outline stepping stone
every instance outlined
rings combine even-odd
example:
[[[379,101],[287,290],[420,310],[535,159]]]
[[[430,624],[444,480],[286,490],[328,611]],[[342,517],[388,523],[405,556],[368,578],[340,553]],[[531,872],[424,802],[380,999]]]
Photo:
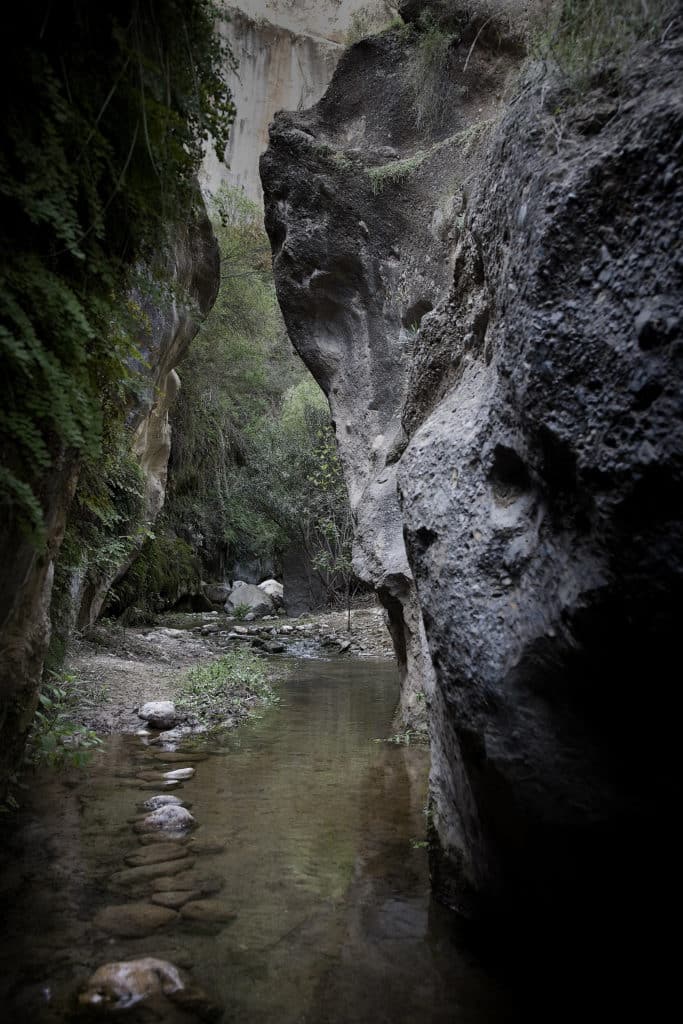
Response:
[[[139,834],[137,837],[139,843],[144,847],[151,845],[175,843],[186,844],[189,838],[189,834],[176,832],[161,832]],[[140,819],[134,819],[133,824],[139,823]]]
[[[96,927],[110,934],[125,938],[142,937],[168,926],[178,919],[177,913],[171,909],[148,903],[140,902],[107,907],[99,911],[94,918],[94,923]]]
[[[208,759],[208,755],[200,753],[187,753],[159,750],[154,751],[154,760],[164,761],[170,764],[172,763],[185,762],[190,764],[202,762]]]
[[[161,877],[153,880],[152,885],[154,892],[188,891],[197,890],[201,897],[213,896],[224,888],[224,880],[218,877],[207,877],[196,871],[188,871],[173,877]]]
[[[162,794],[151,797],[145,800],[143,805],[145,809],[152,811],[157,809],[162,806],[169,805],[182,805],[182,800],[177,796],[170,794]]]
[[[135,832],[154,832],[158,831],[177,832],[191,829],[196,823],[194,817],[186,808],[176,805],[165,805],[147,815],[134,826]]]
[[[195,769],[191,767],[185,767],[187,768],[182,768],[163,773],[163,778],[170,780],[185,780],[193,777],[195,773]]]
[[[112,884],[125,887],[134,886],[139,883],[145,882],[157,877],[170,877],[194,866],[194,860],[186,857],[178,860],[170,860],[128,868],[114,874],[110,880]]]
[[[187,902],[180,910],[181,917],[185,920],[213,923],[224,923],[235,919],[237,914],[220,901],[209,899],[201,899]]]
[[[168,861],[166,862],[177,860],[187,856],[189,849],[187,845],[173,842],[149,846],[137,852],[126,857],[124,862],[131,867],[136,867]]]
[[[197,890],[178,890],[166,892],[156,892],[152,894],[151,899],[154,904],[177,910],[186,903],[192,900],[199,900],[202,894]]]

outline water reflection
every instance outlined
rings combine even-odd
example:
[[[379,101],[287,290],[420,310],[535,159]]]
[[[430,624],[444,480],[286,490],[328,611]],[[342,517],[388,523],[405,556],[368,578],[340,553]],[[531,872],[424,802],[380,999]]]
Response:
[[[210,757],[196,764],[196,776],[177,790],[201,825],[194,837],[210,840],[212,852],[195,858],[194,875],[214,881],[222,901],[238,913],[235,922],[219,926],[178,920],[164,933],[133,939],[110,938],[94,927],[93,918],[101,906],[150,896],[112,890],[111,877],[138,846],[130,822],[149,790],[141,791],[135,774],[164,764],[134,737],[114,737],[90,776],[71,788],[62,781],[39,780],[11,838],[0,888],[6,936],[0,958],[0,1005],[6,1008],[2,1021],[58,1022],[71,1019],[74,992],[101,962],[151,955],[191,968],[194,978],[225,1008],[224,1021],[294,1024],[496,1022],[510,1019],[503,994],[462,949],[449,914],[430,901],[425,850],[414,845],[424,836],[427,765],[426,751],[376,742],[389,734],[397,696],[394,666],[382,661],[299,661],[282,691],[282,703],[209,750]]]

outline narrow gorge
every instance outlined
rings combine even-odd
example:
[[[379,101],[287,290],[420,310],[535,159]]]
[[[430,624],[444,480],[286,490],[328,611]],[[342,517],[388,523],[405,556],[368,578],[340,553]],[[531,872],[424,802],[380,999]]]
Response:
[[[0,305],[3,400],[0,416],[0,812],[0,1017],[7,1022],[246,1020],[266,1024],[472,1024],[664,1015],[673,996],[673,955],[663,917],[673,894],[675,735],[669,696],[683,578],[683,11],[678,0],[134,0],[118,5],[34,0],[18,15],[4,73]]]

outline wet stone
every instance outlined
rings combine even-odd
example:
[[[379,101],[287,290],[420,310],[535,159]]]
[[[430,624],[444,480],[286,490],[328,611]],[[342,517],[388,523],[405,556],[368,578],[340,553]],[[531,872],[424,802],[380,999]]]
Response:
[[[170,842],[165,844],[153,845],[126,857],[124,862],[131,867],[137,867],[167,861],[178,860],[188,855],[188,846],[174,842]]]
[[[148,724],[154,728],[166,730],[172,728],[176,722],[176,712],[175,705],[170,701],[157,701],[144,704],[138,711],[138,716],[148,722]]]
[[[167,908],[148,903],[140,902],[107,907],[99,911],[94,918],[95,926],[110,934],[125,938],[140,937],[150,934],[173,923],[178,918],[176,912]]]
[[[195,773],[195,769],[190,767],[183,768],[177,769],[162,774],[164,778],[170,780],[183,780],[192,778]]]
[[[212,896],[221,891],[224,886],[224,880],[218,877],[210,877],[202,876],[198,871],[187,871],[175,877],[161,877],[154,880],[152,884],[154,892],[161,892],[197,890],[202,898]]]
[[[201,894],[198,890],[177,890],[166,892],[156,892],[152,894],[151,899],[154,904],[177,910],[186,903],[192,900],[200,900]]]
[[[146,809],[151,811],[156,810],[161,806],[170,805],[182,805],[182,802],[180,798],[171,794],[162,794],[151,797],[145,800],[143,805]]]
[[[112,875],[110,880],[113,885],[125,887],[132,886],[149,881],[157,877],[170,877],[194,866],[194,860],[186,857],[182,859],[163,861],[125,869]]]
[[[180,911],[182,919],[210,923],[226,923],[233,920],[238,916],[235,912],[219,901],[211,899],[201,899],[187,902]]]
[[[177,805],[165,805],[147,815],[134,826],[136,832],[146,832],[167,831],[174,832],[188,830],[195,825],[195,820],[191,813],[185,808]]]

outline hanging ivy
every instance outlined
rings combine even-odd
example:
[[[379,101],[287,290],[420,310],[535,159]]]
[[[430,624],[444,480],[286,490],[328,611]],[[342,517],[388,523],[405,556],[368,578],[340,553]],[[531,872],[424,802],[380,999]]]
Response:
[[[116,399],[128,370],[139,312],[126,298],[133,266],[152,262],[170,224],[192,219],[196,203],[195,176],[209,140],[222,156],[235,110],[223,77],[233,58],[215,29],[216,11],[211,0],[121,0],[111,3],[88,0],[26,0],[5,20],[0,105],[4,135],[0,158],[0,479],[0,527],[21,524],[39,543],[43,534],[43,486],[53,464],[63,456],[96,458],[101,446],[103,404]]]

